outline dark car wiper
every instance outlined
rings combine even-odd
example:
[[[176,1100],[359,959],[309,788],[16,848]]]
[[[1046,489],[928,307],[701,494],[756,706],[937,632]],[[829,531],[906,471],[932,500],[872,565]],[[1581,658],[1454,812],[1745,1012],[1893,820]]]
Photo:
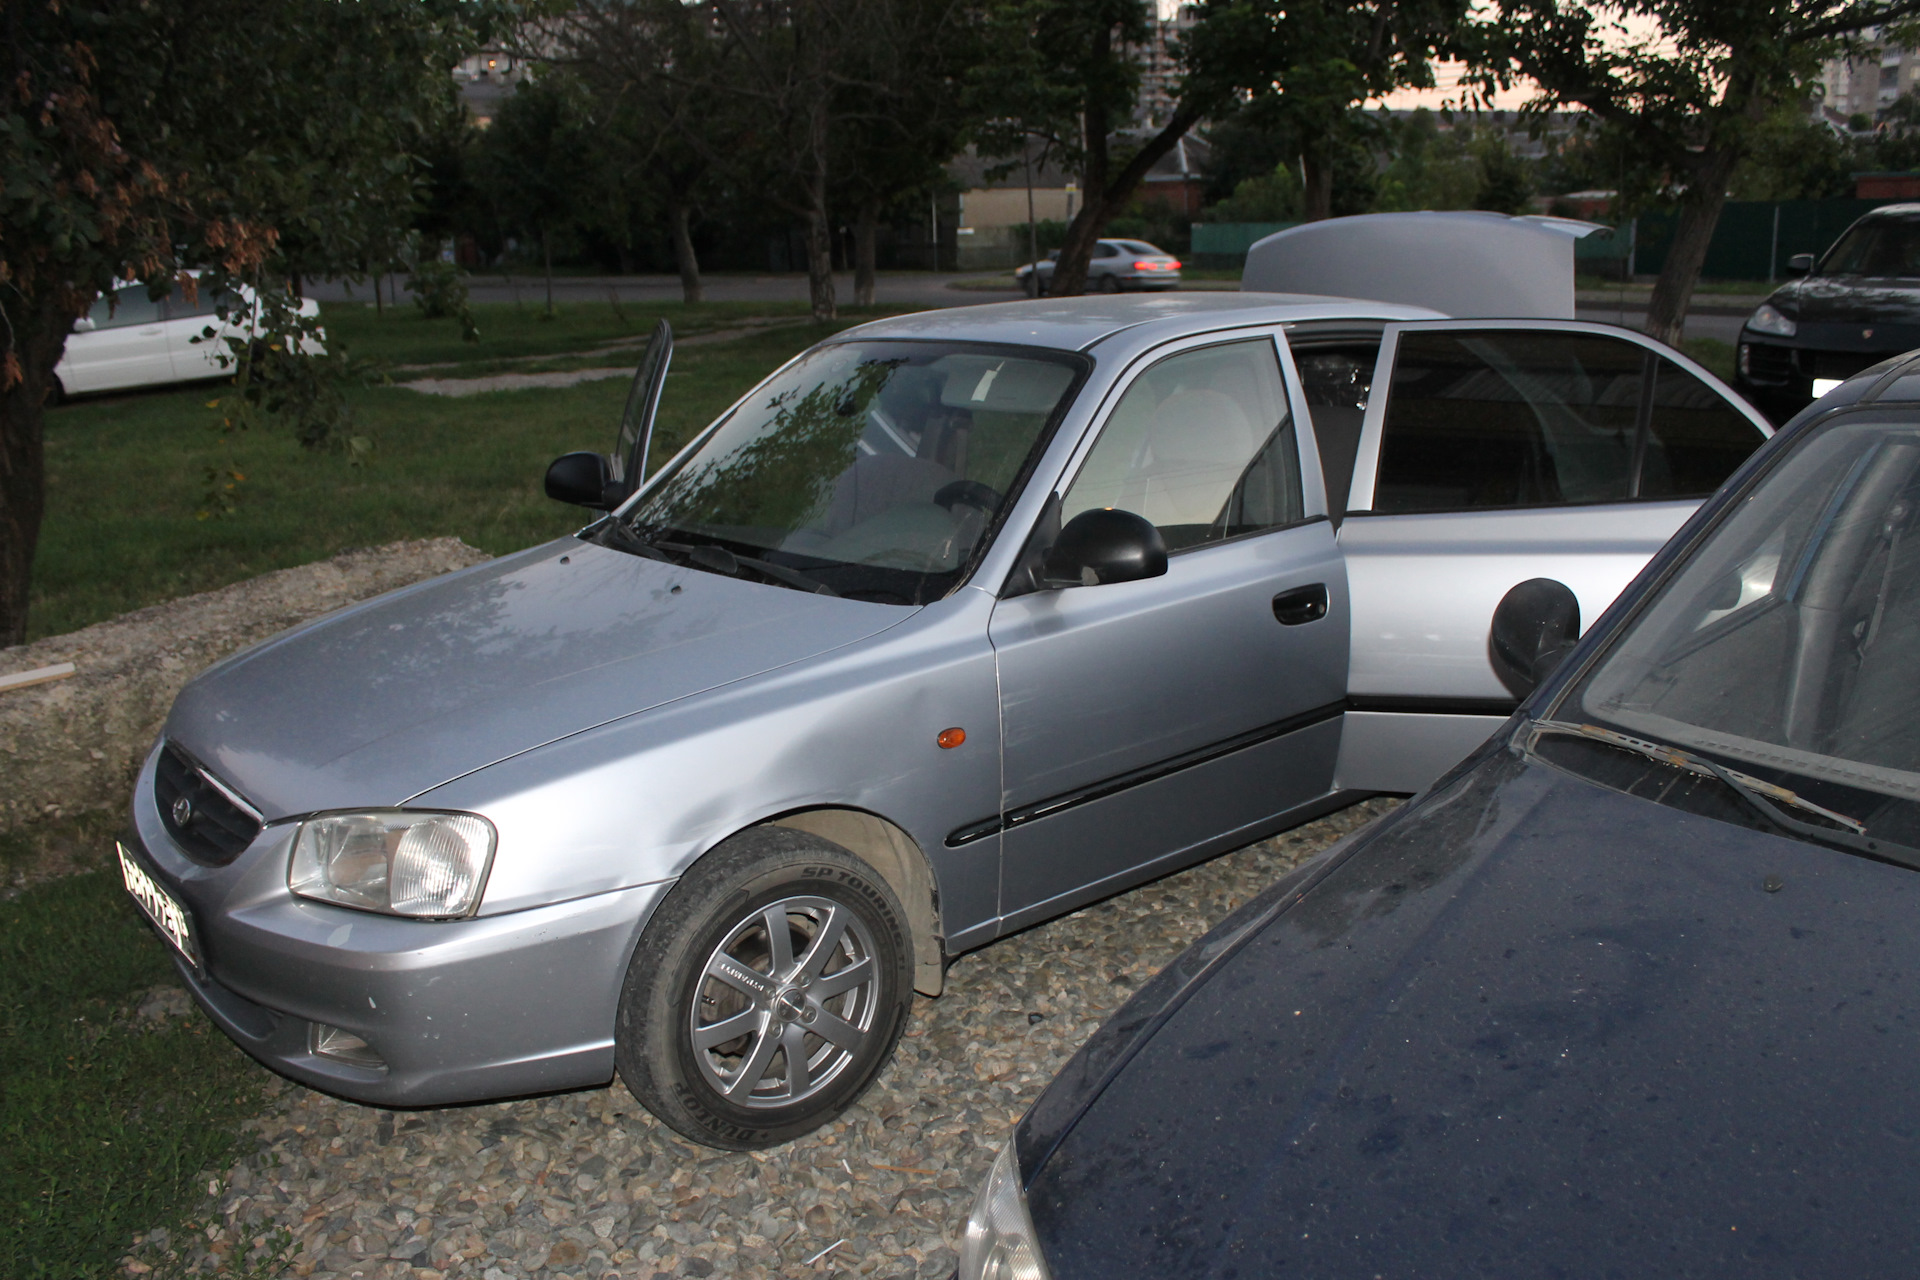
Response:
[[[610,517],[592,531],[592,538],[601,544],[666,563],[688,564],[727,576],[734,576],[744,567],[776,582],[813,593],[837,596],[838,592],[789,568],[751,557],[740,556],[718,545],[677,543],[650,537],[616,517]]]
[[[778,583],[813,593],[836,596],[840,593],[830,587],[790,568],[752,557],[742,556],[716,544],[693,544],[659,541],[651,544],[661,550],[678,554],[694,565],[732,577],[743,567]]]
[[[598,544],[665,563],[674,563],[673,559],[653,543],[617,517],[609,516],[589,531],[590,539]]]
[[[1557,733],[1598,741],[1686,771],[1718,780],[1752,809],[1781,830],[1857,852],[1920,871],[1920,849],[1873,838],[1861,822],[1821,806],[1784,787],[1724,766],[1679,748],[1640,739],[1595,725],[1541,719],[1530,726],[1536,738],[1541,733]],[[1781,811],[1779,803],[1821,816],[1839,825],[1840,830],[1803,822]]]

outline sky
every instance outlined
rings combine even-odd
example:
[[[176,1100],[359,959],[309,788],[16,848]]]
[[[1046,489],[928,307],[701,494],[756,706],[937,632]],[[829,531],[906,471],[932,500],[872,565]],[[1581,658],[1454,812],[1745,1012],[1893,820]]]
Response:
[[[1436,110],[1446,105],[1458,109],[1464,106],[1465,95],[1458,84],[1464,72],[1464,64],[1442,63],[1435,66],[1436,88],[1429,90],[1401,90],[1369,104],[1397,109],[1411,109],[1423,107]],[[1535,96],[1537,88],[1531,80],[1518,83],[1511,89],[1496,91],[1491,104],[1496,109],[1517,109]]]

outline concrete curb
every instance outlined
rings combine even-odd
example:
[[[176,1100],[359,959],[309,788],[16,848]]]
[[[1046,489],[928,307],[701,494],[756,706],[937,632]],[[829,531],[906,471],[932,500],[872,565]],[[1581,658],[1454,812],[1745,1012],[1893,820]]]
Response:
[[[347,552],[328,560],[271,573],[217,590],[165,602],[71,633],[0,650],[0,676],[72,661],[77,669],[73,677],[0,694],[0,831],[101,807],[124,810],[131,780],[152,744],[178,691],[199,671],[243,647],[360,600],[490,558],[456,538],[444,537]]]

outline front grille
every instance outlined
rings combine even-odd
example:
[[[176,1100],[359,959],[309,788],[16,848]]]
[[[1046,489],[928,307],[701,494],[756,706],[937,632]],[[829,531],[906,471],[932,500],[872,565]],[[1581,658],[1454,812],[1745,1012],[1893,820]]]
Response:
[[[1784,382],[1794,375],[1792,350],[1787,347],[1757,342],[1744,343],[1743,349],[1747,357],[1747,376],[1756,381],[1771,383]]]
[[[1812,354],[1812,376],[1823,379],[1845,380],[1887,357],[1883,354],[1840,352],[1816,352]]]
[[[162,749],[156,768],[155,800],[165,828],[178,846],[197,862],[215,866],[228,864],[249,846],[261,829],[261,820],[222,788],[212,783],[204,772],[170,743]]]

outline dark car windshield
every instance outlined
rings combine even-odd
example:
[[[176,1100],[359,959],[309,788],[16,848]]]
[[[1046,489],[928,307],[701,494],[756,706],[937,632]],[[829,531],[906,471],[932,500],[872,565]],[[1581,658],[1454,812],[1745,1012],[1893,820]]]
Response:
[[[959,584],[1084,367],[1065,353],[928,342],[850,342],[819,347],[760,387],[695,450],[677,461],[623,517],[655,543],[712,543],[800,574],[841,595],[910,604],[938,598]]]
[[[1845,233],[1820,263],[1819,273],[1823,275],[1880,278],[1920,278],[1920,221],[1881,219],[1858,224]]]
[[[1834,425],[1803,440],[1730,512],[1553,714],[1559,720],[1585,720],[1717,758],[1859,820],[1888,840],[1912,840],[1920,824],[1920,682],[1914,664],[1920,648],[1920,427],[1858,421]]]

